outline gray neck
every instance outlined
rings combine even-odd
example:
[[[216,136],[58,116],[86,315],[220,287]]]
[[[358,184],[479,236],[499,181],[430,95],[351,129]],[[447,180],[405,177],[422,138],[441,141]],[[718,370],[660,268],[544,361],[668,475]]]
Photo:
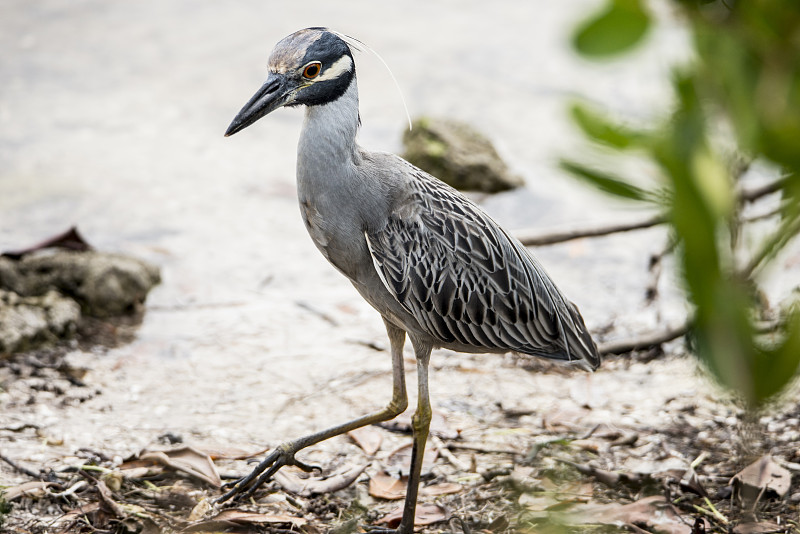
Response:
[[[298,147],[297,171],[299,180],[312,175],[326,175],[336,168],[358,162],[358,147],[356,141],[359,118],[358,92],[356,80],[354,77],[351,84],[342,96],[336,100],[327,104],[307,107]]]

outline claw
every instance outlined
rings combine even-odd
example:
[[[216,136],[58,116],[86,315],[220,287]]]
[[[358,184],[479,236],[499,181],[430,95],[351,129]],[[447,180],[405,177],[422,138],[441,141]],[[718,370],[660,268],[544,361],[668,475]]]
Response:
[[[318,465],[307,464],[296,459],[294,459],[294,465],[296,466],[305,472],[318,471],[322,471],[322,467]]]
[[[229,490],[217,499],[216,503],[221,504],[233,498],[237,500],[250,497],[262,485],[266,482],[282,467],[286,465],[298,465],[299,462],[294,458],[294,448],[290,446],[281,446],[272,452],[247,475],[232,483],[227,483],[221,488]]]

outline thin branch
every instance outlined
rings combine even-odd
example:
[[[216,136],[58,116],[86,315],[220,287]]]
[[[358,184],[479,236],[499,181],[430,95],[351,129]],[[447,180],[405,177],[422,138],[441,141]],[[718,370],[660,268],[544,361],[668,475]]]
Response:
[[[506,454],[517,455],[522,454],[522,452],[513,448],[493,447],[478,444],[455,442],[448,442],[443,444],[449,449],[454,449],[469,450],[477,452],[488,453]]]
[[[740,200],[744,202],[752,202],[766,196],[779,191],[784,186],[791,175],[785,175],[787,176],[782,176],[774,181],[749,190],[742,190],[739,194]]]
[[[771,218],[777,216],[781,214],[785,208],[784,206],[779,206],[764,213],[743,217],[742,222],[749,223],[757,222],[763,220]]]
[[[677,245],[674,235],[670,234],[667,238],[667,243],[663,249],[659,252],[651,255],[649,263],[649,267],[650,281],[646,288],[645,295],[646,302],[651,303],[658,297],[658,288],[659,282],[663,269],[663,260],[665,256],[672,253]]]
[[[6,463],[10,466],[15,470],[30,477],[38,480],[42,480],[41,474],[36,473],[26,468],[19,465],[9,458],[1,453],[0,454],[0,459]]]
[[[643,220],[629,223],[618,223],[579,229],[565,230],[550,232],[543,232],[532,229],[525,229],[515,232],[516,237],[526,246],[538,246],[554,244],[585,237],[595,237],[608,235],[616,233],[648,228],[665,223],[667,218],[663,215],[656,215]]]
[[[634,351],[658,346],[666,342],[673,340],[686,334],[689,329],[689,323],[687,322],[678,326],[668,328],[662,331],[649,332],[633,338],[608,342],[602,344],[598,346],[598,350],[602,355],[617,354],[623,354]]]
[[[646,219],[629,223],[617,223],[592,227],[543,232],[535,229],[523,229],[514,233],[524,246],[539,246],[555,244],[586,237],[595,237],[648,228],[667,222],[667,217],[663,214],[650,217]],[[779,191],[785,184],[788,178],[786,175],[760,187],[740,191],[738,197],[741,202],[754,202],[763,197]],[[744,222],[751,222],[746,218]]]
[[[773,257],[784,248],[785,245],[800,234],[800,215],[797,215],[792,218],[784,221],[776,232],[766,240],[760,251],[755,254],[739,275],[745,279],[752,277],[755,272],[769,259]]]

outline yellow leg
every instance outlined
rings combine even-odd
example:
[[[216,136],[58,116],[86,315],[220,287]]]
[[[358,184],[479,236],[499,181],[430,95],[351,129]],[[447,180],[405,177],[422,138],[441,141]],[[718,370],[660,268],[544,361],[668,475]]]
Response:
[[[418,398],[417,408],[412,420],[413,440],[411,464],[404,505],[403,515],[400,525],[396,530],[380,528],[371,528],[367,531],[371,534],[412,534],[414,530],[415,513],[425,447],[429,431],[432,414],[429,397],[428,378],[428,366],[432,348],[429,344],[415,341],[412,337],[417,361]]]
[[[217,499],[218,504],[235,497],[239,498],[249,496],[259,487],[267,481],[284,465],[294,465],[309,471],[312,467],[297,460],[294,455],[302,449],[354,429],[392,419],[404,411],[408,405],[404,371],[403,350],[405,339],[405,331],[385,321],[391,347],[393,378],[393,394],[391,402],[383,409],[340,425],[291,441],[283,443],[270,453],[251,473],[235,482],[232,486],[226,485],[227,492]]]

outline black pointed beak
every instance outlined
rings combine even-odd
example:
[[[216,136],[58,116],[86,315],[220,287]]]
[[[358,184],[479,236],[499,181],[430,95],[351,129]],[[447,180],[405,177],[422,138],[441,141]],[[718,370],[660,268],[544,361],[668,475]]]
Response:
[[[245,105],[234,118],[225,133],[226,137],[232,135],[254,123],[262,117],[284,105],[289,98],[290,91],[287,88],[287,81],[284,75],[274,73],[270,73],[268,79],[249,101]]]

